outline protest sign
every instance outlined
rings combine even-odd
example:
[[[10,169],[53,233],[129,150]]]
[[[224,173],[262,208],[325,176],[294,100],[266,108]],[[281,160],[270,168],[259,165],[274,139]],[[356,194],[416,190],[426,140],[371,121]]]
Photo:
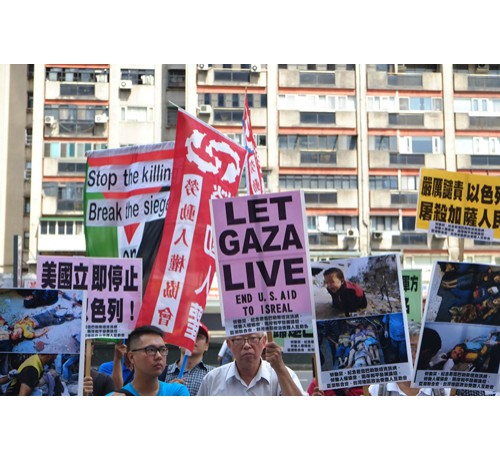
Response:
[[[423,229],[435,234],[489,241],[500,240],[500,186],[498,177],[451,172],[423,168],[420,174],[420,190],[417,211],[416,230]]]
[[[82,351],[82,340],[85,324],[85,317],[82,313],[82,305],[85,300],[85,291],[75,290],[40,289],[0,289],[0,378],[1,376],[0,394],[18,395],[20,393],[41,396],[70,396],[79,394],[78,367],[79,357]],[[38,370],[36,377],[29,369]],[[21,393],[21,383],[26,384]]]
[[[230,336],[258,331],[293,331],[312,328],[312,292],[310,286],[308,244],[304,213],[303,191],[286,192],[260,195],[253,197],[245,196],[211,201],[214,233],[216,242],[217,269],[226,333]]]
[[[140,310],[142,302],[142,264],[140,259],[98,258],[51,256],[39,256],[37,267],[37,279],[39,287],[55,289],[77,289],[86,290],[88,294],[86,306],[87,317],[86,328],[86,337],[105,337],[126,338],[129,332],[134,329]]]
[[[406,311],[409,320],[412,320],[420,323],[422,319],[422,269],[402,269],[402,277]]]
[[[84,196],[86,252],[87,257],[140,258],[143,264],[143,292],[148,282],[150,273],[157,253],[159,249],[169,198],[171,182],[174,142],[166,142],[150,145],[132,146],[114,149],[91,151],[87,152],[87,169]]]
[[[281,346],[283,353],[313,354],[315,352],[314,343],[314,334],[312,328],[307,330],[291,331],[282,331],[273,333],[273,341]]]
[[[315,335],[315,352],[318,365],[319,386],[322,390],[359,386],[392,381],[408,381],[411,377],[411,357],[406,314],[404,308],[403,290],[399,255],[389,254],[387,255],[335,260],[330,262],[317,263],[313,274],[315,317],[314,329]]]
[[[500,343],[500,266],[443,261],[434,263],[417,354],[417,361],[412,384],[421,387],[449,387],[468,390],[498,390],[499,385]]]
[[[232,197],[237,194],[245,156],[243,148],[213,128],[179,109],[178,114],[172,182],[172,190],[161,242],[162,250],[158,252],[144,296],[138,324],[154,324],[164,331],[167,342],[192,350],[215,271],[215,260],[209,203],[211,199]]]

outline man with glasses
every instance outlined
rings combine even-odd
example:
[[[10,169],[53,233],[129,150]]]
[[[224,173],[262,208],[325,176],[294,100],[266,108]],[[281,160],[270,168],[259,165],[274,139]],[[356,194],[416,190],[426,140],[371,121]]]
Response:
[[[302,389],[300,381],[295,373],[284,364],[281,348],[274,342],[267,342],[267,337],[261,332],[230,337],[226,341],[234,357],[234,361],[214,369],[205,376],[198,392],[198,396],[277,396],[281,395],[288,396],[300,396],[308,394]],[[265,361],[261,358],[264,348],[266,350]]]
[[[129,335],[127,340],[128,348],[127,354],[134,369],[134,377],[131,383],[125,385],[122,389],[109,395],[151,396],[190,396],[189,392],[186,386],[179,383],[169,383],[161,382],[159,378],[166,366],[166,359],[168,348],[164,342],[162,330],[154,326],[141,326],[132,331]]]

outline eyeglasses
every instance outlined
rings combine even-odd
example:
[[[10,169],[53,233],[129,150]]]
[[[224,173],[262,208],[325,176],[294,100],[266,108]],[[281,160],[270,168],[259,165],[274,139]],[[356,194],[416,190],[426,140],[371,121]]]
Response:
[[[239,337],[231,339],[232,343],[236,345],[236,346],[240,346],[244,345],[245,342],[247,342],[251,345],[256,345],[260,342],[263,337],[263,336],[258,337],[254,336],[247,338],[245,338]]]
[[[132,350],[131,349],[132,352],[143,351],[149,356],[152,357],[156,356],[157,352],[159,352],[162,357],[166,356],[168,352],[168,350],[167,346],[162,346],[158,347],[154,346],[148,346],[146,347],[140,348]]]

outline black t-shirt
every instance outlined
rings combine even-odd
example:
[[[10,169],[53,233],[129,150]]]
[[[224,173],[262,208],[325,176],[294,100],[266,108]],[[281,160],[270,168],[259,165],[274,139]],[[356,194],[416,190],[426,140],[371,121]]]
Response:
[[[37,369],[33,366],[26,366],[11,382],[11,383],[7,389],[6,395],[11,396],[16,396],[19,394],[20,388],[23,383],[28,386],[33,390],[39,382],[40,377]]]
[[[104,396],[111,392],[115,391],[115,387],[114,383],[112,379],[109,375],[95,371],[96,370],[92,369],[91,374],[93,381],[93,396]]]

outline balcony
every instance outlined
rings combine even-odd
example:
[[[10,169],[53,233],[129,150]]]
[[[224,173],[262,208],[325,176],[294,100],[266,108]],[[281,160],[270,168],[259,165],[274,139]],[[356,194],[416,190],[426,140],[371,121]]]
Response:
[[[279,85],[280,88],[330,88],[351,89],[355,88],[355,71],[338,70],[336,71],[296,70],[280,69],[278,77]]]

